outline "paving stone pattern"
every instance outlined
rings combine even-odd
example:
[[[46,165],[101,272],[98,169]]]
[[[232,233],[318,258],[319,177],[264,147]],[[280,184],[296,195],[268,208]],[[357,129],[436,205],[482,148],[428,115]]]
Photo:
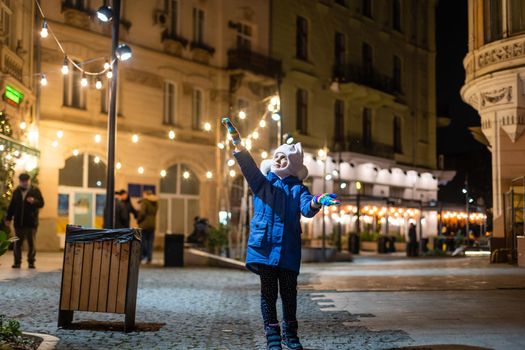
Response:
[[[0,312],[20,320],[25,330],[56,335],[61,339],[57,349],[265,349],[265,344],[259,307],[259,290],[258,277],[252,273],[220,269],[194,268],[177,269],[145,268],[140,273],[137,313],[138,331],[127,334],[120,331],[124,315],[95,314],[77,312],[74,322],[80,322],[76,330],[57,329],[56,323],[61,276],[59,272],[41,272],[30,277],[0,281]],[[306,349],[388,349],[400,344],[411,344],[412,340],[405,331],[382,329],[373,331],[361,325],[359,319],[367,315],[353,315],[348,312],[322,306],[322,291],[309,289],[309,274],[300,276],[299,307],[300,333]],[[327,304],[333,304],[333,300],[326,300]]]

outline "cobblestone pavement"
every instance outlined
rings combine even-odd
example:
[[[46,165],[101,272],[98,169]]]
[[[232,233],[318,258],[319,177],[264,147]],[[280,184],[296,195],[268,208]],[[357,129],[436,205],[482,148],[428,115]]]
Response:
[[[490,266],[485,261],[468,259],[410,260],[392,257],[388,258],[365,257],[357,259],[355,263],[305,264],[300,280],[299,303],[300,334],[307,349],[386,349],[425,344],[457,344],[479,346],[497,349],[525,349],[525,340],[519,339],[525,330],[523,321],[525,278],[525,270],[507,266]],[[260,317],[258,277],[248,272],[202,268],[167,269],[159,268],[142,268],[140,274],[137,314],[138,331],[126,335],[120,330],[123,316],[85,313],[75,313],[75,322],[81,322],[76,330],[56,329],[60,279],[58,255],[40,255],[39,270],[29,272],[23,269],[18,276],[10,270],[10,261],[3,257],[0,262],[0,312],[20,320],[27,331],[52,334],[61,338],[58,349],[265,349]]]

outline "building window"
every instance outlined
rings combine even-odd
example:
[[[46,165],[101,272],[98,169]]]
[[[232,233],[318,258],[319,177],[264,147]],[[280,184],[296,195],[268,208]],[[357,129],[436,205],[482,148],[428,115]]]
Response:
[[[338,144],[344,142],[344,131],[345,133],[344,124],[344,101],[338,99],[335,101],[334,110],[334,119],[335,117],[334,125],[335,129],[334,131],[334,135],[335,143]]]
[[[401,121],[400,117],[396,116],[394,116],[393,123],[393,142],[394,152],[398,153],[402,153],[402,130]]]
[[[372,14],[372,1],[374,0],[362,0],[362,12],[364,16],[371,18],[373,17]]]
[[[401,60],[398,56],[394,55],[393,58],[393,70],[392,74],[393,78],[393,86],[395,90],[395,91],[400,92],[402,91],[402,73]]]
[[[178,0],[166,0],[165,5],[165,10],[168,15],[168,32],[172,37],[177,36],[178,32]]]
[[[196,174],[185,164],[177,164],[168,168],[165,177],[161,178],[160,183],[160,200],[159,202],[160,232],[177,232],[187,234],[191,233],[194,218],[200,215],[199,208],[200,196],[199,198],[200,188],[200,182]]]
[[[298,89],[296,92],[296,122],[297,130],[302,134],[307,134],[308,104],[308,92],[303,89]]]
[[[522,0],[509,0],[508,5],[508,10],[507,8],[509,27],[510,35],[513,35],[525,32],[525,2]]]
[[[335,34],[335,41],[334,45],[335,49],[334,55],[335,59],[335,66],[337,70],[341,70],[345,63],[346,49],[345,40],[345,36],[343,33],[337,32]]]
[[[372,140],[372,120],[371,111],[370,109],[365,107],[363,110],[362,119],[362,128],[363,144],[366,148],[367,147],[371,146]]]
[[[200,44],[204,44],[204,11],[201,9],[197,8],[193,8],[193,42],[196,43]]]
[[[484,34],[485,44],[502,38],[502,0],[484,0],[483,6],[484,14]]]
[[[296,22],[296,57],[303,60],[308,60],[308,24],[306,19],[302,17],[298,16]]]
[[[164,110],[163,123],[167,125],[174,125],[176,122],[176,91],[175,84],[166,80],[164,83]]]
[[[402,32],[401,17],[401,0],[393,0],[393,29],[399,32]]]
[[[72,8],[82,11],[84,11],[89,10],[88,1],[89,0],[66,0],[63,2],[65,7]]]
[[[69,74],[64,75],[63,80],[63,104],[64,106],[82,109],[85,109],[86,99],[86,89],[81,86],[80,82],[82,77],[82,73],[78,70],[69,62]]]
[[[11,0],[2,0],[0,3],[0,38],[2,38],[5,45],[10,47],[12,43],[11,36],[11,27],[12,23],[11,21],[11,17],[13,13],[11,9]]]
[[[250,51],[252,46],[252,28],[250,25],[242,23],[238,23],[237,26],[237,35],[236,39],[237,43],[237,48],[241,50],[243,50]]]
[[[373,54],[372,47],[368,44],[363,42],[362,47],[362,61],[364,73],[367,75],[371,74],[373,67]]]
[[[195,130],[199,130],[203,111],[203,99],[202,94],[203,96],[202,90],[196,88],[193,90],[192,101],[192,128]]]

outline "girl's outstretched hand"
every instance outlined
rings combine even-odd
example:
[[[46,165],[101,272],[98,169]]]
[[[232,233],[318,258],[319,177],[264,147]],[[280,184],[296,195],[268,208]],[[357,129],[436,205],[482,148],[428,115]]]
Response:
[[[338,200],[334,198],[336,198],[336,194],[330,193],[321,193],[323,194],[318,194],[313,197],[312,202],[314,205],[318,207],[322,205],[326,206],[339,205],[342,203]]]
[[[232,143],[236,146],[241,144],[241,139],[240,134],[236,128],[228,117],[224,117],[221,122],[226,127],[227,127],[229,133],[232,139]]]

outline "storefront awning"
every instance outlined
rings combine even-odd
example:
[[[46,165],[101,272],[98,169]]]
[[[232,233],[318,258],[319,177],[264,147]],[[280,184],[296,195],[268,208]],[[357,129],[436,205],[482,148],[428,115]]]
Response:
[[[27,146],[12,138],[4,135],[0,134],[0,145],[3,145],[2,150],[6,149],[11,149],[15,151],[19,151],[22,154],[26,154],[32,156],[39,157],[40,153],[40,151],[34,148]]]

